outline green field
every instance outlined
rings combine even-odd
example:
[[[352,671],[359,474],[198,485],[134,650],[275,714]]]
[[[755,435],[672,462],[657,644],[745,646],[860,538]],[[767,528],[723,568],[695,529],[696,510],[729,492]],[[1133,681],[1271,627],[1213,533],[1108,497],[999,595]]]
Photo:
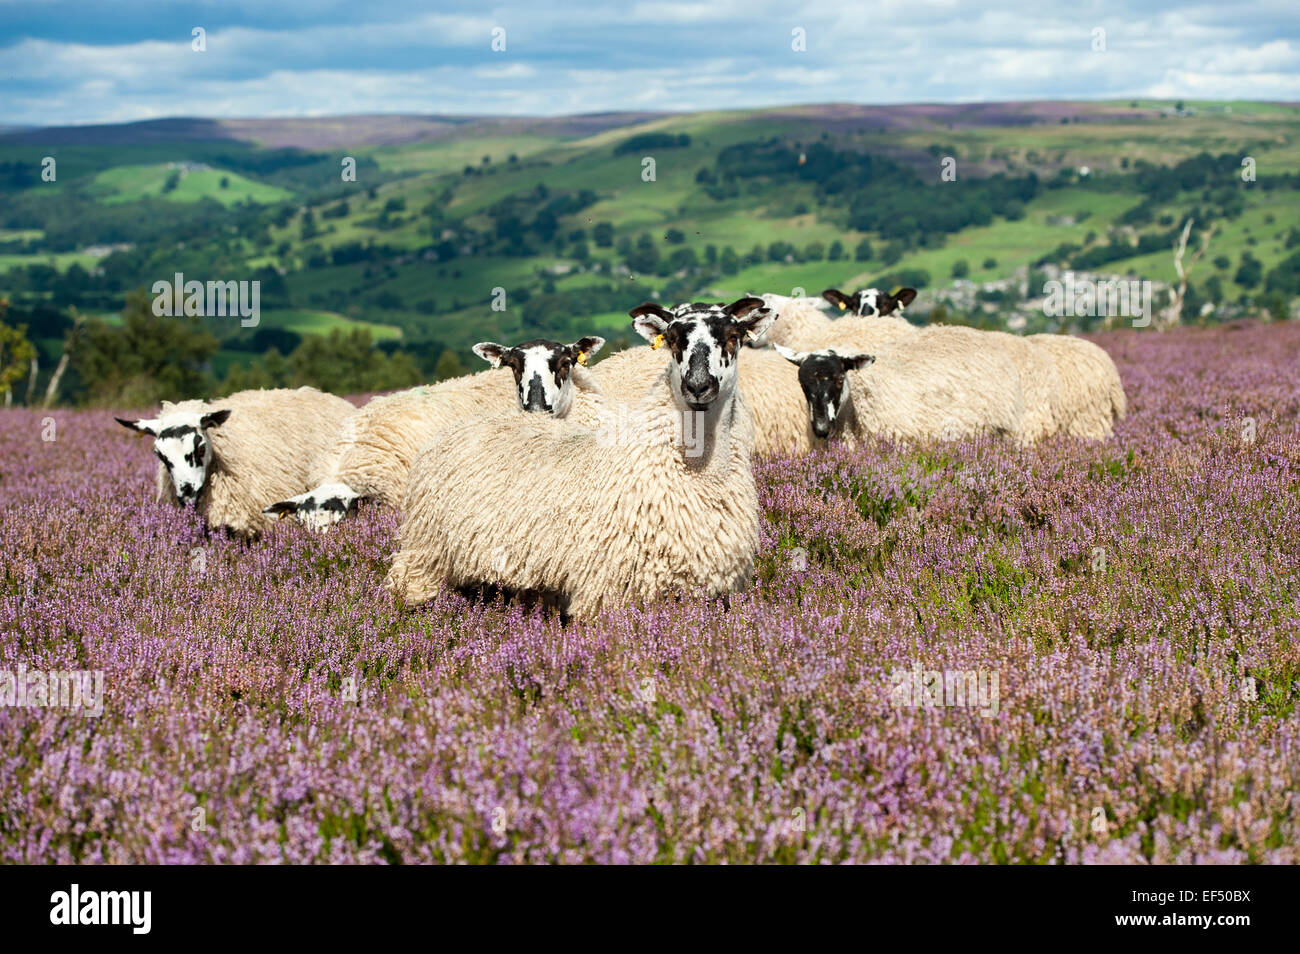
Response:
[[[108,204],[132,202],[147,197],[158,197],[177,202],[195,202],[207,197],[228,206],[247,201],[262,204],[279,202],[292,197],[287,190],[248,179],[238,174],[209,168],[188,170],[170,165],[117,166],[94,176],[91,192]],[[180,177],[172,190],[166,191],[167,182],[174,174]]]
[[[399,341],[432,359],[447,345],[469,362],[468,345],[483,338],[574,334],[587,327],[625,334],[625,308],[654,296],[692,297],[862,286],[904,269],[927,273],[929,290],[948,286],[959,262],[976,283],[1002,279],[1049,256],[1064,243],[1089,249],[1105,244],[1144,199],[1133,183],[1142,163],[1169,166],[1202,153],[1253,158],[1261,178],[1300,170],[1300,109],[1279,104],[1188,102],[1195,114],[1171,115],[1173,103],[1141,100],[1064,104],[1065,122],[1008,120],[1002,125],[947,124],[914,115],[900,129],[827,122],[821,107],[677,114],[589,135],[475,133],[471,126],[436,141],[348,150],[358,161],[357,182],[342,182],[336,153],[278,152],[239,142],[58,147],[59,181],[17,193],[21,214],[0,231],[0,242],[23,243],[31,254],[0,253],[0,293],[43,301],[52,291],[25,286],[17,270],[34,264],[111,271],[144,288],[183,263],[235,275],[272,267],[283,275],[286,300],[267,310],[262,324],[308,335],[365,325],[378,341]],[[938,211],[993,175],[1037,176],[1040,185],[1017,216],[999,215],[921,243],[908,236],[896,262],[885,263],[891,236],[851,227],[853,204],[810,179],[743,178],[730,196],[711,196],[706,183],[724,149],[779,140],[803,150],[824,143],[843,153],[879,155],[916,173]],[[1216,276],[1225,300],[1260,294],[1260,282],[1244,288],[1235,281],[1244,254],[1255,256],[1265,274],[1295,253],[1300,187],[1242,188],[1239,212],[1215,216],[1212,246],[1192,276],[1197,284]],[[163,228],[132,244],[147,202],[160,198],[183,205],[211,198],[224,207],[207,229],[190,228],[181,242]],[[1213,201],[1208,189],[1181,192],[1153,205],[1138,233],[1161,236],[1185,215]],[[1171,253],[1163,250],[1108,262],[1103,270],[1169,282],[1175,278]],[[58,215],[74,200],[104,210],[106,228],[86,235]],[[662,261],[691,252],[682,267],[629,268],[627,246],[649,240]],[[551,202],[581,198],[586,206],[557,214],[549,239],[527,231]],[[137,245],[127,261],[89,256],[84,248],[111,241]],[[508,248],[505,223],[516,208],[525,225],[524,246]],[[690,139],[619,151],[620,144],[649,133]],[[0,144],[0,160],[27,161],[43,150]],[[948,155],[957,160],[958,180],[939,184],[939,162]],[[770,260],[773,242],[789,243],[803,261]],[[613,229],[614,247],[595,244],[594,229],[603,222]],[[507,290],[506,311],[489,307],[495,288]],[[730,272],[713,263],[724,250],[736,257]],[[656,161],[653,182],[641,177],[646,154]],[[875,255],[859,262],[854,251],[865,238]],[[838,261],[827,256],[835,241],[843,248]],[[106,294],[86,303],[103,312]],[[1093,172],[1087,182],[1074,176],[1085,165]]]

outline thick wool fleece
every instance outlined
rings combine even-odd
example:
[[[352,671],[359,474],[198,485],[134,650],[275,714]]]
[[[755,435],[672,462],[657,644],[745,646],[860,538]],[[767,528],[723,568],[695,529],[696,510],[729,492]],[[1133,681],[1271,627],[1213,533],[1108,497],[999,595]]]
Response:
[[[1103,439],[1112,436],[1114,420],[1123,418],[1126,412],[1126,398],[1118,371],[1109,355],[1097,345],[1083,339],[1061,334],[1037,334],[1025,339],[1048,353],[1054,361],[1059,382],[1058,429],[1062,433],[1087,439]]]
[[[537,593],[557,599],[569,614],[582,618],[628,602],[655,599],[676,591],[716,596],[750,584],[758,541],[757,498],[750,463],[748,412],[738,394],[706,413],[703,453],[689,457],[681,439],[682,422],[665,373],[634,410],[635,426],[620,434],[545,416],[516,412],[443,430],[430,441],[413,465],[406,497],[400,548],[385,584],[410,606],[433,598],[441,588],[496,584],[513,591]]]
[[[811,430],[806,401],[798,381],[798,369],[772,350],[747,348],[738,353],[739,388],[752,415],[756,431],[754,449],[755,454],[808,453],[818,442]],[[666,352],[638,345],[616,353],[591,368],[607,403],[618,402],[632,404],[640,400],[664,372],[668,363]],[[586,414],[575,409],[570,416],[583,421]]]
[[[334,472],[330,479],[347,485],[360,496],[393,506],[402,503],[409,468],[422,446],[442,428],[517,406],[516,390],[511,371],[501,367],[372,399],[344,423],[333,446]]]
[[[1015,365],[1020,379],[1023,407],[1020,438],[1023,443],[1032,443],[1056,433],[1061,429],[1060,422],[1064,415],[1064,400],[1056,362],[1048,351],[1023,336],[1004,332],[981,332],[1003,346]]]
[[[832,327],[837,323],[831,315],[821,310],[812,298],[794,298],[772,294],[763,294],[762,298],[767,308],[777,315],[777,320],[771,325],[763,339],[753,343],[758,347],[768,344],[776,344],[801,350],[815,350],[818,345],[808,349],[807,344],[818,341],[830,334]]]
[[[356,409],[348,400],[305,387],[297,389],[247,390],[210,403],[194,400],[177,403],[162,402],[162,415],[177,411],[201,414],[227,408],[233,412],[225,423],[205,431],[212,445],[212,459],[205,484],[196,505],[211,529],[224,526],[240,536],[251,536],[263,531],[275,519],[260,512],[271,503],[304,492],[328,478],[331,466],[330,451],[334,437]],[[157,474],[157,501],[178,503],[167,469],[160,463]]]
[[[853,411],[843,422],[843,431],[861,437],[877,435],[895,439],[955,439],[981,434],[1021,438],[1023,404],[1018,372],[1006,349],[973,329],[947,327],[926,329],[876,350],[876,362],[848,373]]]
[[[794,343],[785,345],[799,351],[814,351],[831,348],[843,353],[856,352],[874,353],[874,351],[918,334],[923,328],[912,324],[900,315],[874,316],[862,316],[850,315],[836,320],[818,333],[791,337]],[[925,326],[930,329],[949,326]]]

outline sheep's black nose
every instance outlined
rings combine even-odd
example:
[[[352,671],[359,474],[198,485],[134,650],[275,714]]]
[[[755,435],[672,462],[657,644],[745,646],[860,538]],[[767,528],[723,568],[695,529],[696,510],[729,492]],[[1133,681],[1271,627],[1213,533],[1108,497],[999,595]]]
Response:
[[[535,374],[529,383],[527,394],[524,404],[524,410],[531,412],[549,412],[551,409],[546,399],[544,388],[540,375]]]

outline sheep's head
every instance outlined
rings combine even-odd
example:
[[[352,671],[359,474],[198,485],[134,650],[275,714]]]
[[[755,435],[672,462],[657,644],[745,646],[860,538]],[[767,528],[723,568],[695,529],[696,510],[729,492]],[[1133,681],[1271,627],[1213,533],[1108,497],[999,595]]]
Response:
[[[828,289],[822,292],[822,296],[842,311],[851,311],[856,315],[864,317],[886,316],[901,310],[915,299],[917,292],[915,288],[905,287],[893,295],[876,288],[863,289],[849,296],[836,289]]]
[[[664,347],[669,361],[671,387],[677,399],[691,410],[705,410],[721,397],[728,398],[736,391],[739,348],[748,339],[763,334],[776,317],[759,298],[745,297],[729,304],[687,303],[668,309],[649,301],[629,311],[636,330],[655,347]]]
[[[229,417],[232,410],[224,409],[205,413],[165,411],[159,418],[134,420],[116,419],[123,426],[154,437],[154,452],[166,468],[171,479],[178,502],[185,504],[195,504],[205,485],[213,456],[211,440],[206,432],[209,428],[220,427]]]
[[[511,348],[487,341],[474,345],[473,351],[496,368],[504,366],[510,368],[514,374],[519,405],[523,410],[550,413],[561,418],[569,412],[573,398],[572,371],[574,364],[583,364],[604,345],[606,339],[590,335],[568,345],[545,339],[536,339]]]
[[[875,360],[873,355],[862,353],[839,353],[832,349],[809,352],[800,352],[775,344],[775,349],[785,358],[798,366],[798,380],[808,403],[810,421],[813,432],[819,438],[828,438],[836,421],[841,419],[845,410],[851,403],[849,372],[863,367]]]

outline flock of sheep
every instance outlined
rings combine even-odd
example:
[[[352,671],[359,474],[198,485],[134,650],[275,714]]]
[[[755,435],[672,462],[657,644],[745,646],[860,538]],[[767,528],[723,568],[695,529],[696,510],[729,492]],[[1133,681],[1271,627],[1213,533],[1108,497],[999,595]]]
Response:
[[[629,313],[646,342],[585,367],[605,342],[594,335],[570,344],[538,339],[512,347],[483,342],[474,349],[494,370],[375,398],[361,408],[315,389],[244,391],[217,402],[164,403],[159,418],[119,422],[153,438],[158,467],[157,500],[193,505],[211,527],[253,536],[287,513],[322,531],[368,500],[401,508],[404,522],[387,586],[408,605],[419,605],[445,588],[493,587],[540,597],[571,617],[589,617],[606,607],[683,592],[723,596],[750,583],[758,542],[758,507],[750,455],[809,452],[825,441],[853,442],[874,434],[896,440],[952,440],[986,433],[1025,443],[1055,434],[1104,439],[1125,411],[1125,397],[1115,365],[1101,348],[1079,338],[1052,334],[1023,336],[945,325],[915,326],[901,315],[917,292],[905,288],[892,295],[877,289],[823,292],[824,301],[768,295],[722,304],[640,305]]]

